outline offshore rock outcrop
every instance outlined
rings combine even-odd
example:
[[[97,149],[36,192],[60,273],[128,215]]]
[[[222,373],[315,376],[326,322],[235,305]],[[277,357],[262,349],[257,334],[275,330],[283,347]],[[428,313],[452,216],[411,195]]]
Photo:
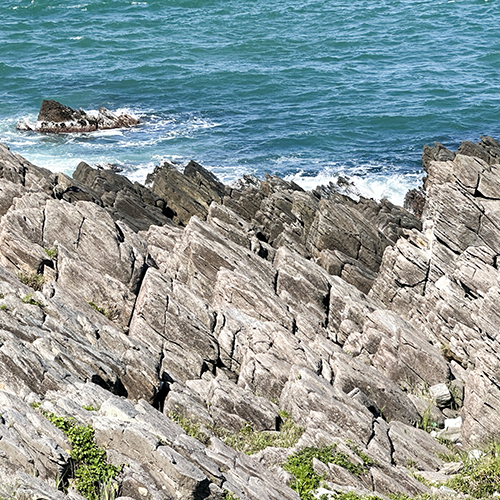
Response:
[[[19,130],[58,134],[63,133],[83,133],[109,129],[122,128],[129,128],[138,124],[139,120],[135,117],[126,113],[117,113],[110,111],[104,107],[100,107],[97,112],[87,112],[81,109],[77,110],[53,100],[43,100],[41,106],[36,123],[32,124],[23,120],[17,123],[17,127]]]
[[[246,178],[236,187],[225,186],[194,161],[182,172],[165,163],[148,177],[148,187],[133,183],[111,171],[96,170],[81,162],[72,178],[36,167],[0,144],[0,483],[16,480],[21,492],[53,499],[65,498],[54,482],[70,464],[68,438],[41,415],[42,411],[70,417],[95,429],[95,439],[115,465],[126,464],[120,476],[121,495],[140,500],[144,498],[223,499],[229,490],[240,499],[298,499],[282,466],[288,456],[302,448],[336,444],[354,464],[361,460],[352,447],[376,462],[359,477],[337,465],[314,464],[331,491],[342,489],[381,495],[396,493],[412,495],[429,490],[412,476],[410,468],[429,475],[450,473],[437,454],[448,452],[433,436],[415,426],[430,412],[437,429],[463,418],[462,430],[440,430],[441,435],[473,445],[493,437],[498,430],[500,349],[497,340],[499,291],[497,261],[500,232],[500,171],[482,159],[461,154],[429,163],[425,207],[421,220],[389,202],[347,198],[332,185],[308,192],[278,177]],[[290,448],[269,447],[250,457],[229,447],[220,437],[249,428],[277,435],[285,411],[305,432]],[[175,421],[177,415],[199,426],[208,439],[194,440]],[[497,146],[488,139],[491,159]],[[67,496],[81,498],[72,488]]]

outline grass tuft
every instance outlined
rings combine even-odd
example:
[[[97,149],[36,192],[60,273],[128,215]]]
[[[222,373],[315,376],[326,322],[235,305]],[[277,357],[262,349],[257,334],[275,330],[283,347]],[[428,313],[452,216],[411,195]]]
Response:
[[[224,500],[239,500],[239,498],[232,492],[228,490],[225,490],[222,497],[223,499]]]
[[[88,411],[99,411],[100,409],[100,407],[98,406],[95,407],[91,405],[83,405],[82,408]]]
[[[54,259],[57,256],[58,250],[56,247],[53,247],[44,249],[45,251],[45,252],[50,259]]]
[[[200,426],[198,423],[194,423],[190,418],[184,417],[182,414],[171,411],[168,416],[175,422],[190,436],[198,440],[206,446],[210,446],[210,438],[207,434],[200,430]]]
[[[456,475],[447,482],[446,486],[463,493],[468,494],[474,498],[488,498],[500,494],[500,443],[496,442],[489,444],[483,451],[481,458],[474,458],[469,455],[464,458],[464,466],[461,472]]]
[[[30,305],[34,305],[40,307],[45,307],[45,304],[33,298],[33,294],[30,293],[21,299],[23,303],[29,304]]]
[[[256,453],[268,447],[272,447],[289,448],[295,446],[305,430],[294,423],[287,412],[279,412],[283,421],[278,432],[274,431],[255,431],[252,424],[248,423],[237,433],[219,433],[219,437],[229,446],[238,451],[251,455]]]
[[[44,275],[34,272],[20,271],[17,275],[20,281],[24,284],[30,287],[36,291],[41,291],[46,280]]]
[[[93,302],[89,300],[88,304],[95,310],[106,317],[110,320],[111,320],[115,319],[113,313],[110,311],[100,307]]]

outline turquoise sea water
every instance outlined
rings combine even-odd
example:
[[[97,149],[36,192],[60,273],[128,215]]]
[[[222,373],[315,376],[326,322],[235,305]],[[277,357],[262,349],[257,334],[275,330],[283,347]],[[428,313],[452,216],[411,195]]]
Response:
[[[4,0],[0,5],[0,140],[38,165],[71,173],[80,161],[117,163],[134,179],[142,180],[163,157],[183,163],[195,159],[229,183],[247,172],[262,176],[266,171],[292,178],[307,188],[349,174],[365,195],[401,202],[406,190],[419,184],[422,175],[420,161],[422,146],[436,140],[455,148],[463,138],[476,141],[485,134],[500,138],[500,40],[498,26],[500,10],[497,0],[320,0],[146,0],[83,0],[79,2],[44,0]],[[35,120],[43,98],[55,99],[70,106],[93,110],[102,105],[112,110],[126,108],[142,118],[142,124],[134,129],[57,137],[17,131],[14,126],[19,119]]]

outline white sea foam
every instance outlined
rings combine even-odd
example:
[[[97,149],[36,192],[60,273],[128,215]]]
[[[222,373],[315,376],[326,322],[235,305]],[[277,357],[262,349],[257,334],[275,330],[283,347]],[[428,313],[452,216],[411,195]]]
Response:
[[[384,198],[397,205],[402,206],[404,202],[404,198],[408,190],[416,188],[421,184],[421,174],[411,173],[377,172],[379,173],[363,173],[344,169],[333,173],[331,168],[325,168],[313,176],[305,175],[303,171],[293,175],[289,175],[285,177],[286,180],[295,182],[303,188],[309,190],[321,185],[327,185],[331,182],[337,184],[339,177],[346,178],[354,184],[354,188],[351,192],[358,192],[361,196],[379,201]]]

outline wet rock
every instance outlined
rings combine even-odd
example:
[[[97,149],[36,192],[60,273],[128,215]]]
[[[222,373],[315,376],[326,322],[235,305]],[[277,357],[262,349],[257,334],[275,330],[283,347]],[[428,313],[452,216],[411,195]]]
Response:
[[[52,100],[43,100],[38,116],[37,121],[35,125],[22,121],[17,124],[17,129],[28,131],[34,131],[44,133],[82,133],[95,131],[99,129],[129,128],[139,123],[138,119],[126,113],[118,114],[110,111],[101,106],[97,112],[86,112],[80,109],[76,110]]]

